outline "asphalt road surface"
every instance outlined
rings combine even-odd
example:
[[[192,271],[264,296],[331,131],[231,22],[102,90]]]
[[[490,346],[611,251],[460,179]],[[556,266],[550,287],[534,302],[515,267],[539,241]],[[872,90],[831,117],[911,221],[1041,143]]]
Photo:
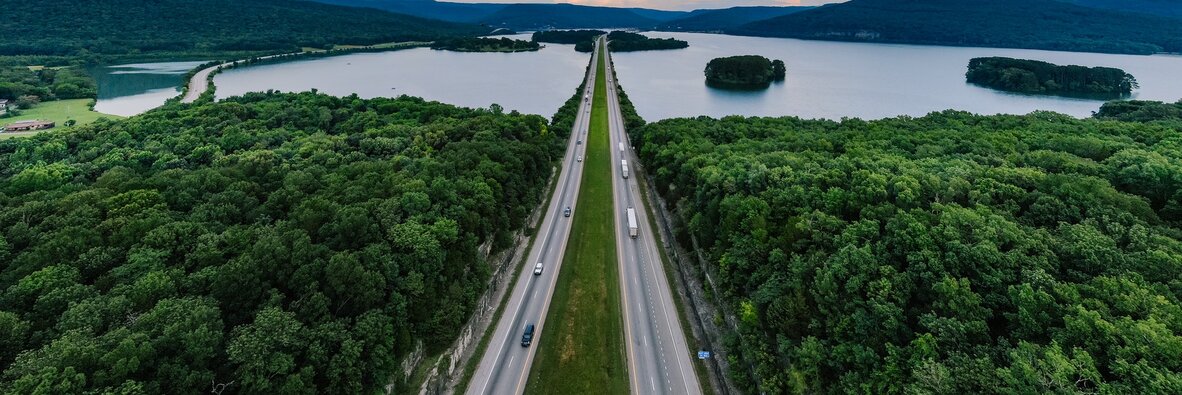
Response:
[[[696,350],[688,347],[657,248],[658,238],[651,233],[650,220],[644,207],[635,175],[637,162],[627,136],[616,90],[616,84],[609,53],[606,72],[609,126],[614,170],[613,188],[618,227],[616,236],[619,256],[621,287],[631,388],[632,394],[676,394],[697,395],[702,393],[692,364],[691,355],[696,356]],[[632,238],[629,233],[626,208],[635,208],[638,224],[638,237]],[[623,177],[622,160],[628,160],[630,173],[628,178]]]
[[[576,155],[583,155],[584,145],[576,142],[585,138],[589,126],[591,102],[585,99],[580,102],[580,107],[563,160],[557,186],[542,223],[539,234],[532,247],[505,309],[496,326],[490,342],[467,389],[467,394],[519,394],[523,392],[538,344],[523,348],[520,344],[524,328],[529,324],[536,325],[534,338],[538,341],[547,341],[538,337],[541,333],[567,243],[573,217],[564,217],[563,212],[568,206],[575,210],[582,174],[582,161],[576,161]],[[598,51],[594,51],[583,97],[594,94]],[[543,274],[534,275],[534,266],[538,261],[544,264]]]

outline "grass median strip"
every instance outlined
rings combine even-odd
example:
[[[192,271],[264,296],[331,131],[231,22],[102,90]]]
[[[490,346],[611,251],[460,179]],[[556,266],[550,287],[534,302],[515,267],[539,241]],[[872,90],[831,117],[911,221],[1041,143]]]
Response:
[[[608,133],[605,70],[602,53],[597,66],[590,130],[585,142],[586,146],[582,182],[577,206],[574,210],[572,232],[542,334],[538,338],[537,351],[525,393],[531,394],[621,394],[629,392],[621,312],[612,197],[612,171]]]

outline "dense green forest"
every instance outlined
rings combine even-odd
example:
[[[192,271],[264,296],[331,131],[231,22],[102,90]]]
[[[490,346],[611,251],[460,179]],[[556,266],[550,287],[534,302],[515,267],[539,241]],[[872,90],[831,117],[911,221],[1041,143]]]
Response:
[[[1024,116],[980,116],[948,110],[919,118],[832,121],[777,118],[672,119],[649,124],[633,135],[641,157],[665,201],[676,204],[687,224],[678,238],[695,237],[719,274],[714,280],[740,321],[740,331],[727,342],[735,378],[748,393],[1066,394],[1071,393],[1151,394],[1182,393],[1182,160],[1182,120],[1137,123],[1075,118],[1041,111]],[[754,383],[734,354],[745,354],[759,380]]]
[[[1025,48],[1074,51],[1143,54],[1162,52],[1182,52],[1182,24],[1175,18],[1088,8],[1051,0],[997,0],[989,1],[967,0],[852,0],[844,3],[827,5],[810,10],[747,24],[728,32],[736,34],[814,39],[947,45]]]
[[[441,37],[485,33],[487,28],[425,19],[370,9],[352,8],[300,1],[278,0],[158,0],[146,3],[138,0],[108,0],[82,3],[70,0],[6,1],[3,7],[5,19],[20,23],[0,23],[0,55],[42,55],[94,57],[136,54],[229,51],[297,51],[302,47],[325,48],[333,44],[373,44],[386,42],[430,40]]]
[[[1171,120],[1182,121],[1182,100],[1174,103],[1166,103],[1151,101],[1127,100],[1129,101],[1114,101],[1106,103],[1094,114],[1094,118],[1135,122],[1148,122],[1162,120]]]
[[[757,55],[744,55],[711,59],[704,70],[707,84],[722,88],[736,88],[740,89],[765,88],[775,81],[783,81],[786,76],[786,66],[782,60],[773,60]]]
[[[504,248],[538,201],[566,130],[549,131],[544,117],[482,109],[464,109],[414,98],[366,99],[306,94],[253,94],[200,105],[171,105],[124,121],[102,121],[83,127],[0,141],[0,372],[0,393],[34,394],[131,393],[198,394],[225,383],[230,393],[377,393],[394,377],[397,363],[421,340],[429,352],[451,343],[485,285],[489,268],[479,255],[482,245]]]
[[[1005,91],[1027,93],[1098,96],[1106,98],[1117,98],[1128,94],[1138,86],[1135,78],[1123,70],[1109,67],[1089,67],[1074,65],[1061,66],[1041,61],[998,57],[971,58],[966,75],[967,82]]]
[[[42,101],[62,99],[95,98],[97,93],[96,83],[94,79],[82,69],[74,67],[56,68],[45,68],[38,70],[31,70],[26,67],[0,67],[0,99],[7,99],[14,102],[25,96],[34,96]]]
[[[598,30],[548,30],[546,31],[540,31],[532,33],[532,40],[536,42],[542,42],[564,44],[577,44],[583,42],[591,42],[594,38],[608,33],[606,31]]]
[[[503,37],[501,38],[468,37],[464,38],[454,38],[438,40],[431,44],[431,48],[438,50],[446,50],[464,52],[515,52],[536,51],[540,49],[539,43],[535,41],[516,40]]]
[[[616,52],[626,52],[656,50],[678,49],[687,48],[689,45],[687,41],[670,38],[651,38],[641,34],[622,31],[613,31],[608,34],[609,46],[610,50]]]

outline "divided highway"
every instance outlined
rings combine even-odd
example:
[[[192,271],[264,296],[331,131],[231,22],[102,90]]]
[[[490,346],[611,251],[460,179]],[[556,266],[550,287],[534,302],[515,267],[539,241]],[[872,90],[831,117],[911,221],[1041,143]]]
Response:
[[[692,349],[687,345],[656,243],[634,173],[624,177],[624,161],[636,164],[625,130],[609,54],[605,50],[609,141],[611,149],[613,204],[617,217],[615,231],[620,278],[624,333],[627,352],[630,392],[634,394],[676,394],[697,395],[702,393],[691,359]],[[467,394],[520,394],[524,391],[537,346],[521,347],[523,328],[535,324],[534,337],[541,333],[565,252],[573,218],[562,215],[565,207],[575,208],[582,175],[582,162],[574,159],[583,154],[585,133],[590,125],[591,100],[581,100],[571,139],[565,154],[557,186],[546,213],[538,236],[503,313],[495,327],[491,340],[467,389]],[[594,94],[598,48],[607,43],[600,37],[586,77],[584,97]],[[629,207],[634,209],[635,237],[627,214]],[[543,274],[534,275],[533,264],[544,262]]]
[[[543,219],[539,234],[528,254],[528,258],[504,311],[496,326],[488,346],[467,389],[467,394],[519,394],[523,392],[537,346],[524,347],[520,345],[524,328],[530,324],[535,325],[534,337],[541,333],[563,259],[573,218],[564,216],[564,209],[569,206],[577,210],[576,202],[582,177],[582,161],[577,161],[575,157],[583,155],[585,132],[589,128],[591,101],[582,99],[563,161],[557,186]],[[598,54],[595,50],[587,75],[583,98],[594,94]],[[541,275],[534,275],[534,264],[538,262],[544,263]]]
[[[616,233],[622,297],[632,394],[674,394],[697,395],[702,393],[690,356],[695,351],[688,347],[659,254],[657,236],[651,233],[650,219],[644,205],[635,175],[637,162],[626,133],[609,50],[607,55],[608,115],[612,154],[616,175],[613,179],[614,199],[618,224],[629,224],[627,209],[634,208],[637,224],[637,236],[633,238],[628,226],[619,226]],[[625,178],[624,172],[632,172]]]

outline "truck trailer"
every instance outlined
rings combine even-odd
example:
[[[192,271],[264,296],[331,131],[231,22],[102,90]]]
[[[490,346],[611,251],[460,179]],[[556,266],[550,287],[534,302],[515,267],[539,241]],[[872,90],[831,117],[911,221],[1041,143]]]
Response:
[[[638,227],[636,214],[634,208],[627,208],[627,218],[629,229],[629,233],[630,237],[634,238],[638,238]]]
[[[622,174],[623,178],[627,179],[629,175],[629,169],[627,160],[622,160],[621,163]]]

